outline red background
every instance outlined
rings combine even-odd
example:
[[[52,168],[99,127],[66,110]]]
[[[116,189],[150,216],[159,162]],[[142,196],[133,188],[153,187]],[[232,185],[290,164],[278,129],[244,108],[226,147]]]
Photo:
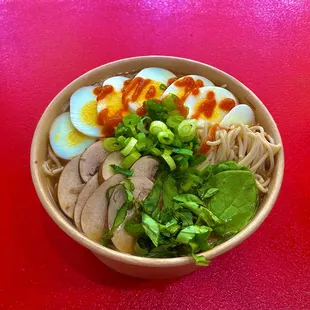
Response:
[[[7,309],[231,309],[310,309],[310,228],[309,143],[310,27],[310,7],[308,1],[284,0],[226,1],[178,0],[106,0],[101,5],[92,1],[34,2],[18,1],[12,2],[0,1],[0,58],[1,194],[1,202],[0,308]],[[256,233],[241,245],[213,261],[211,265],[183,278],[165,281],[146,281],[134,279],[115,273],[100,263],[92,254],[69,238],[53,223],[39,202],[32,184],[29,168],[29,153],[31,140],[37,121],[49,102],[67,83],[92,68],[120,58],[150,54],[171,55],[191,58],[216,66],[241,80],[259,96],[274,116],[283,137],[286,160],[285,178],[280,196],[271,214]]]

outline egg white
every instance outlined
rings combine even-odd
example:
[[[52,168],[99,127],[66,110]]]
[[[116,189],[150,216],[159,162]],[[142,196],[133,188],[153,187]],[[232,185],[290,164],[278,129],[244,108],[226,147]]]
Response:
[[[150,67],[142,70],[136,75],[136,77],[140,77],[144,79],[148,79],[152,80],[150,82],[141,93],[137,100],[133,101],[129,101],[129,111],[133,113],[135,113],[138,108],[142,106],[143,102],[146,100],[145,95],[150,86],[154,86],[156,91],[156,95],[151,99],[160,99],[164,91],[164,90],[160,88],[160,85],[163,84],[167,86],[169,79],[177,77],[173,73],[165,69],[161,68],[154,67]]]
[[[86,147],[87,148],[96,141],[96,139],[85,135],[77,130],[73,125],[71,121],[69,112],[65,112],[57,117],[54,121],[50,129],[49,138],[50,144],[52,148],[56,155],[64,159],[69,160],[85,151]]]
[[[185,88],[176,85],[178,81],[179,81],[186,77],[192,77],[195,81],[200,80],[203,82],[203,86],[202,87],[210,86],[214,86],[214,85],[211,81],[204,77],[197,75],[186,75],[177,80],[168,87],[164,92],[161,98],[163,98],[169,95],[169,94],[173,94],[179,97],[180,99],[184,94]]]
[[[226,128],[227,128],[234,124],[243,124],[251,126],[255,124],[255,116],[253,111],[248,105],[244,104],[240,104],[240,105],[235,106],[223,119],[220,124],[221,127]]]
[[[97,87],[93,86],[86,86],[79,89],[73,93],[70,99],[70,115],[72,123],[76,129],[88,136],[97,137],[102,137],[102,126],[97,125],[97,108],[98,104],[96,100],[96,96],[92,91]]]
[[[177,77],[173,73],[165,69],[161,68],[154,67],[150,67],[148,68],[142,69],[136,76],[136,77],[140,77],[144,79],[149,79],[153,81],[156,81],[167,86],[169,79]]]
[[[234,100],[236,105],[238,104],[237,98],[230,92],[224,88],[213,86],[207,86],[199,89],[199,93],[196,95],[192,94],[187,97],[184,104],[189,110],[188,118],[192,118],[198,107],[200,103],[205,100],[208,92],[210,91],[214,92],[216,102],[216,106],[212,115],[210,118],[208,118],[201,114],[199,118],[197,119],[198,123],[198,127],[202,127],[206,121],[211,122],[220,122],[228,112],[223,110],[219,108],[219,104],[223,99],[229,98]]]
[[[100,112],[104,109],[109,108],[111,115],[115,111],[122,108],[123,107],[122,102],[122,92],[121,92],[124,86],[124,82],[129,79],[129,78],[122,76],[115,76],[110,78],[109,78],[103,82],[102,86],[110,85],[112,86],[114,90],[104,98],[98,102],[97,111]]]

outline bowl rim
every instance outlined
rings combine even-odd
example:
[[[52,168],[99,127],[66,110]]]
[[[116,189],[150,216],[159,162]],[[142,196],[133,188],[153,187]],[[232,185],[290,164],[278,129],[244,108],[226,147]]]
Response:
[[[36,155],[40,148],[37,142],[41,129],[44,125],[44,120],[47,116],[51,108],[68,88],[87,76],[93,75],[107,65],[118,64],[139,59],[176,59],[207,67],[226,76],[238,84],[254,98],[269,116],[278,135],[279,142],[282,147],[277,156],[280,165],[275,184],[273,190],[268,197],[268,201],[261,212],[256,215],[244,229],[234,236],[226,241],[210,250],[199,253],[209,259],[211,259],[224,253],[235,247],[245,240],[256,231],[271,211],[279,195],[283,179],[284,171],[284,151],[281,136],[276,123],[267,108],[257,96],[246,86],[241,82],[229,74],[211,65],[194,60],[181,57],[158,55],[143,56],[131,57],[117,60],[104,64],[88,71],[76,78],[62,89],[51,101],[41,116],[37,124],[32,140],[30,156],[30,164],[32,179],[37,194],[43,206],[49,215],[58,226],[68,235],[77,242],[95,253],[116,261],[128,263],[134,265],[152,267],[175,267],[193,263],[193,258],[189,256],[173,258],[146,258],[123,253],[107,248],[88,238],[67,221],[60,211],[55,211],[50,199],[44,190],[44,186],[40,182],[40,177],[39,166],[35,163]]]

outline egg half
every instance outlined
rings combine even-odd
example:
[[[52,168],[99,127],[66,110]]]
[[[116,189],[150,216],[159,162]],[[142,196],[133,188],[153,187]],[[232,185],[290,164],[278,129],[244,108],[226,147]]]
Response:
[[[88,136],[97,137],[102,137],[102,126],[97,124],[97,108],[98,104],[96,100],[96,96],[94,93],[95,86],[87,86],[79,89],[73,93],[70,99],[70,115],[73,126],[81,132]]]
[[[114,76],[116,77],[107,78],[109,79],[105,80],[102,86],[107,86],[109,85],[113,87],[113,91],[104,96],[104,98],[98,101],[97,112],[100,113],[103,109],[108,109],[110,117],[118,111],[122,109],[123,109],[122,96],[122,90],[124,86],[124,82],[128,80],[130,80],[129,79],[123,76]],[[124,117],[126,113],[122,113]]]
[[[77,130],[73,125],[71,121],[69,112],[65,112],[57,117],[54,121],[51,127],[49,134],[49,140],[52,148],[55,154],[60,157],[67,160],[71,159],[85,151],[86,147],[87,148],[96,141],[96,139],[85,135]]]
[[[202,127],[206,121],[213,122],[221,122],[222,120],[229,111],[238,104],[237,98],[230,92],[224,88],[213,86],[201,87],[198,94],[190,94],[183,103],[189,110],[188,118],[193,118],[197,119],[199,127]]]
[[[129,98],[128,105],[130,112],[135,113],[137,109],[141,107],[144,101],[148,99],[160,99],[163,93],[167,86],[170,79],[176,78],[176,76],[171,72],[165,69],[153,67],[149,67],[151,68],[146,68],[140,71],[131,82],[133,86],[135,84],[138,85],[134,87],[128,92],[127,97]],[[138,96],[135,96],[135,91],[140,87],[141,89]],[[128,86],[130,87],[130,83]]]
[[[187,78],[192,78],[195,84],[193,85],[197,85],[200,89],[200,87],[210,86],[214,86],[214,85],[211,81],[204,77],[197,75],[186,75],[177,80],[170,85],[164,92],[162,96],[162,99],[170,94],[173,94],[180,98],[180,99],[185,95],[186,91],[186,87],[182,85],[178,85]]]
[[[251,126],[255,124],[255,118],[253,110],[247,105],[243,104],[242,104],[235,106],[223,119],[220,124],[221,127],[226,128],[227,128],[234,124],[243,124]]]

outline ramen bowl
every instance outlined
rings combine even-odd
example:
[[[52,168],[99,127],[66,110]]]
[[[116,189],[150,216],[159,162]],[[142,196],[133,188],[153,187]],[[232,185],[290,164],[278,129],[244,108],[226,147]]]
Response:
[[[50,190],[48,180],[42,167],[46,157],[49,140],[49,130],[54,120],[62,111],[64,104],[69,101],[71,94],[82,86],[90,85],[107,78],[118,74],[135,72],[147,67],[159,67],[167,69],[175,73],[200,75],[208,78],[216,85],[227,85],[227,89],[233,93],[241,102],[249,105],[254,111],[257,120],[274,139],[276,143],[282,144],[279,131],[275,122],[265,106],[253,92],[232,76],[212,66],[199,62],[182,58],[163,56],[145,56],[125,59],[102,65],[82,75],[65,87],[49,104],[38,122],[32,141],[30,165],[34,186],[42,204],[49,215],[58,226],[70,237],[89,250],[104,264],[121,273],[135,277],[151,279],[168,278],[180,276],[193,272],[197,267],[192,257],[164,258],[148,258],[135,256],[118,252],[89,239],[82,233],[77,230],[71,220],[66,217],[60,209]],[[276,156],[276,162],[269,186],[269,190],[260,204],[256,214],[246,227],[240,232],[228,240],[208,251],[200,253],[210,260],[232,249],[249,237],[262,223],[269,214],[275,203],[280,191],[284,170],[284,153],[282,147]]]

